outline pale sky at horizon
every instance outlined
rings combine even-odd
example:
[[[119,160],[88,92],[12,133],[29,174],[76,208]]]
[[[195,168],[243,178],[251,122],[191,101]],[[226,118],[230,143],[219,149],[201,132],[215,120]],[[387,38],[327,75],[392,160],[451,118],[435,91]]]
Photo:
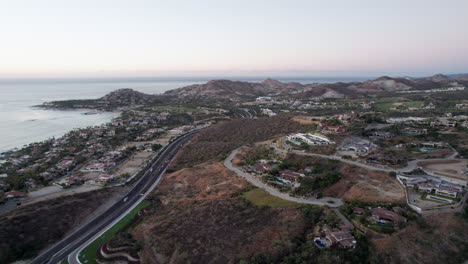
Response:
[[[385,74],[420,75],[439,73],[468,73],[468,1],[464,0],[360,1],[335,0],[327,1],[244,0],[226,1],[221,0],[177,1],[134,0],[130,1],[110,0],[0,0],[0,78],[22,77],[137,76],[282,75],[319,76],[365,76]]]

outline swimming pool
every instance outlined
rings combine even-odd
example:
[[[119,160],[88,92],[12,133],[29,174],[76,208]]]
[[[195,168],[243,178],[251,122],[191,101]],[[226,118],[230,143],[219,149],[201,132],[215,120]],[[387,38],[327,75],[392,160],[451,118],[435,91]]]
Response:
[[[422,147],[420,148],[419,149],[419,150],[425,152],[437,150],[436,148]]]
[[[288,182],[283,181],[283,180],[276,178],[274,178],[275,181],[282,184],[286,185],[290,185],[290,183]]]
[[[316,245],[318,245],[320,247],[326,247],[326,243],[325,245],[321,240],[315,240]]]

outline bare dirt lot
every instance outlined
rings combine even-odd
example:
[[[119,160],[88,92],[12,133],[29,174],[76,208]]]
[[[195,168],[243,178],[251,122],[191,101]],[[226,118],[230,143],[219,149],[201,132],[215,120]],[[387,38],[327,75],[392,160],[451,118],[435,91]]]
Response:
[[[121,165],[119,167],[117,171],[116,170],[116,174],[121,174],[128,173],[131,175],[138,171],[144,162],[145,162],[150,159],[150,158],[153,154],[153,152],[144,151],[140,151],[135,153],[132,157],[127,160]]]
[[[290,208],[280,208],[258,207],[247,204],[233,194],[238,190],[244,187],[246,183],[243,179],[235,176],[230,172],[219,162],[207,162],[189,169],[184,169],[165,176],[153,198],[155,200],[149,214],[133,231],[133,238],[143,242],[142,263],[236,263],[241,258],[247,258],[257,252],[267,253],[273,250],[273,241],[300,234],[305,226],[305,220],[298,210]]]
[[[468,160],[445,160],[440,161],[424,161],[418,162],[418,166],[420,166],[433,172],[445,176],[460,179],[468,180],[468,175],[465,175],[464,173],[468,164]]]
[[[291,120],[299,123],[305,125],[315,124],[319,124],[321,122],[319,121],[311,120],[315,117],[305,116],[294,116]]]
[[[61,190],[56,192],[50,193],[44,193],[44,195],[35,197],[32,198],[21,203],[24,205],[30,204],[47,200],[76,194],[81,193],[88,192],[100,189],[103,187],[86,185],[82,185],[75,188],[67,189],[61,189],[63,188],[57,186]],[[56,186],[49,186],[52,187],[56,187]]]
[[[355,199],[368,202],[401,202],[405,201],[405,195],[404,188],[400,185],[396,179],[383,172],[370,171],[365,169],[356,167],[347,164],[342,167],[341,171],[342,179],[335,184],[323,190],[323,196],[331,196],[348,199]]]

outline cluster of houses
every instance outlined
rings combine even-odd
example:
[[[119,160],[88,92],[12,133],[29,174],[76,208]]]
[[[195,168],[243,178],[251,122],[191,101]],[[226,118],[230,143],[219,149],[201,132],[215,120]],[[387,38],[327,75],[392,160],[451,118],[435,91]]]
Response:
[[[84,129],[74,130],[59,138],[32,144],[26,155],[18,155],[21,151],[11,153],[4,157],[5,162],[1,164],[3,172],[8,172],[13,177],[20,175],[31,175],[27,172],[33,172],[36,177],[32,177],[26,180],[25,189],[33,189],[39,185],[53,181],[58,178],[66,175],[81,164],[87,163],[81,170],[85,172],[105,172],[112,168],[122,156],[123,149],[118,149],[112,150],[110,144],[108,144],[109,140],[116,136],[117,131],[123,127],[128,130],[137,127],[142,129],[147,128],[138,140],[143,140],[150,139],[162,130],[154,127],[154,125],[168,118],[172,114],[164,111],[151,112],[128,109],[124,109],[126,112],[112,122],[104,125]],[[77,179],[67,177],[60,180],[60,184],[65,186],[76,183]],[[8,178],[4,181],[8,184]]]
[[[433,193],[437,195],[440,195],[455,198],[459,197],[465,190],[464,186],[457,184],[448,182],[436,177],[424,175],[414,175],[412,176],[398,175],[398,178],[403,181],[406,186],[410,188],[414,188],[420,192]]]
[[[114,180],[120,177],[119,175],[113,174],[102,174],[98,176],[98,177],[91,180],[89,180],[85,183],[92,185],[95,185],[104,186],[109,182]]]
[[[295,133],[297,134],[292,134],[287,136],[287,139],[292,142],[302,142],[309,145],[320,146],[334,144],[336,143],[332,141],[325,137],[320,135],[316,135],[308,133]]]
[[[396,145],[396,148],[418,147],[419,147],[420,151],[426,152],[429,151],[439,149],[445,149],[450,147],[448,143],[444,142],[414,142],[410,143],[400,143]]]
[[[134,140],[139,141],[147,141],[153,139],[155,136],[164,131],[164,129],[160,128],[152,128],[147,130],[141,135],[139,136]]]
[[[350,113],[341,114],[337,116],[338,120],[343,121],[341,122],[349,123],[357,121],[357,120],[360,116],[360,114],[359,114],[354,111],[353,111]]]
[[[282,185],[287,186],[291,186],[295,188],[299,187],[301,183],[297,182],[300,177],[305,177],[305,173],[312,170],[310,168],[306,168],[306,169],[295,171],[288,169],[283,169],[279,171],[277,176],[274,177],[275,182]],[[249,172],[253,172],[262,175],[266,174],[274,168],[275,163],[264,160],[258,160],[251,166],[248,169]]]
[[[106,152],[103,156],[96,160],[94,160],[90,162],[79,171],[84,172],[104,172],[108,171],[113,167],[116,165],[117,161],[118,160],[123,157],[124,152],[127,148],[123,146],[112,151]]]
[[[406,211],[406,209],[399,207],[395,207],[391,210],[384,208],[379,207],[366,209],[360,207],[356,207],[352,209],[355,216],[359,216],[368,215],[366,220],[372,223],[382,225],[389,223],[394,226],[398,226],[399,223],[406,223],[408,220],[397,212],[401,212]]]

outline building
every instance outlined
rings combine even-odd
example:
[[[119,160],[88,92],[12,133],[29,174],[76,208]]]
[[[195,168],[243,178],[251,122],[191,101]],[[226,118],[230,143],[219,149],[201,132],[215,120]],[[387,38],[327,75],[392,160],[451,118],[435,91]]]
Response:
[[[428,134],[428,133],[427,129],[423,129],[408,127],[406,127],[401,130],[402,133],[412,135],[417,135]]]
[[[314,145],[319,146],[326,145],[335,144],[335,142],[331,141],[327,138],[323,136],[315,135],[307,133],[296,133],[298,134],[294,134],[287,136],[287,139],[293,141],[300,141],[305,143],[309,145]]]
[[[463,189],[452,184],[432,181],[429,181],[425,180],[427,181],[423,181],[416,183],[413,182],[407,183],[408,188],[409,187],[417,187],[420,192],[425,192],[429,193],[433,192],[437,195],[447,196],[455,198],[458,197],[459,191],[460,193]]]
[[[270,101],[273,99],[270,97],[265,96],[263,97],[258,97],[257,96],[256,101]]]
[[[436,107],[436,105],[431,102],[423,108],[428,109],[435,109]]]
[[[304,174],[301,174],[301,173],[286,169],[279,171],[279,173],[281,178],[291,181],[295,181],[297,177],[304,177]]]
[[[377,146],[370,142],[370,141],[355,137],[351,137],[346,139],[345,140],[338,149],[338,150],[348,152],[352,152],[349,154],[359,155],[363,155],[368,153],[374,149]]]
[[[381,220],[385,220],[393,222],[395,224],[399,224],[397,223],[403,222],[403,223],[407,221],[405,217],[402,216],[395,212],[388,210],[384,208],[373,208],[370,210],[372,218],[377,221]]]
[[[390,132],[380,131],[372,131],[367,134],[369,138],[380,139],[386,139],[394,137],[394,134]]]
[[[456,121],[453,121],[445,119],[439,119],[439,120],[431,122],[430,123],[431,126],[436,127],[441,127],[452,128],[456,127],[457,123]]]
[[[343,248],[350,248],[355,247],[357,242],[353,235],[352,235],[348,229],[331,229],[330,227],[326,226],[323,229],[326,239],[329,240],[332,246],[337,246]]]
[[[435,194],[438,195],[447,196],[455,198],[458,196],[458,189],[455,188],[450,186],[445,186],[439,185],[435,190]]]
[[[271,116],[275,116],[278,115],[271,110],[267,108],[264,109],[262,109],[262,114],[267,115],[271,117]]]
[[[3,197],[5,198],[3,199],[11,199],[15,198],[24,197],[25,195],[25,193],[19,191],[11,190],[13,191],[5,192]]]
[[[354,207],[353,209],[353,213],[356,215],[361,215],[365,214],[366,210],[362,208],[358,207]]]

